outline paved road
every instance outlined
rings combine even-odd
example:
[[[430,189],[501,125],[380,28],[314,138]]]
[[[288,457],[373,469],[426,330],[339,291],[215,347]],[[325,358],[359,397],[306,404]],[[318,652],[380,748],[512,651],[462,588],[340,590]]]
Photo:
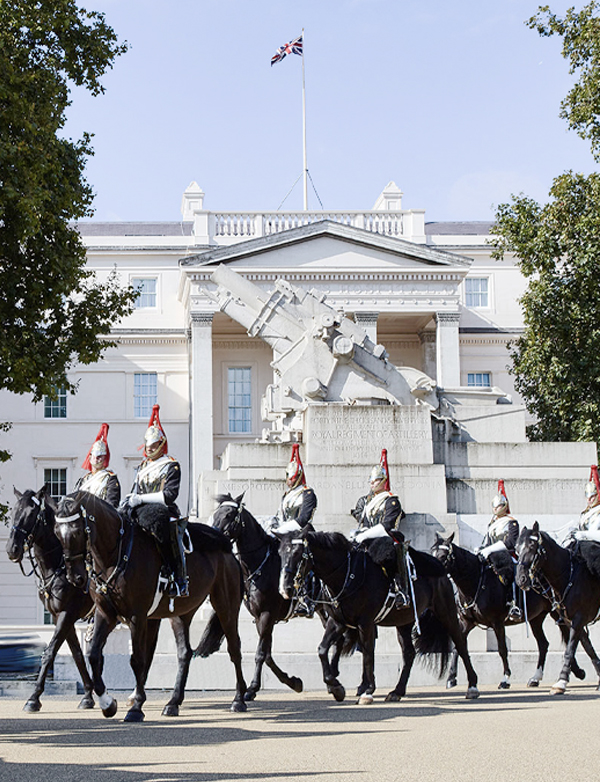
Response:
[[[468,703],[461,693],[429,687],[416,689],[401,704],[384,704],[382,693],[371,706],[356,706],[351,699],[339,705],[324,693],[265,693],[243,715],[229,713],[230,693],[190,693],[179,718],[163,718],[159,712],[167,698],[163,693],[150,693],[144,724],[122,723],[123,710],[113,719],[105,720],[97,708],[87,713],[76,710],[77,701],[45,696],[42,712],[31,716],[21,711],[23,699],[0,698],[0,780],[10,782],[180,782],[211,782],[216,779],[237,782],[409,782],[564,782],[596,782],[600,774],[600,743],[598,739],[600,696],[591,684],[576,683],[564,697],[549,696],[547,686],[538,692],[517,687],[507,693],[483,687],[481,699]]]

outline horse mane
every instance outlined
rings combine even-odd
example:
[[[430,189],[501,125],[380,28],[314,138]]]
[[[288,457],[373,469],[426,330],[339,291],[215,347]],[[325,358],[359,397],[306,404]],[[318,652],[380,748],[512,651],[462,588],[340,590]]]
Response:
[[[339,550],[350,551],[352,548],[352,544],[342,533],[338,532],[311,531],[307,533],[306,538],[311,546],[313,544],[318,548],[325,550]]]
[[[78,505],[83,505],[88,512],[95,513],[100,512],[111,517],[115,520],[120,520],[121,516],[118,511],[114,506],[95,495],[84,491],[79,491],[63,498],[59,504],[59,513],[62,515],[70,515],[76,511]]]

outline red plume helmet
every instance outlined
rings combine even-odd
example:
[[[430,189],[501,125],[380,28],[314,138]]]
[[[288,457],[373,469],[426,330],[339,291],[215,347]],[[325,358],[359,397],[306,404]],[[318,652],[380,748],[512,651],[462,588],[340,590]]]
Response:
[[[596,487],[599,497],[600,495],[600,477],[598,472],[598,468],[596,465],[592,465],[591,468],[589,481],[591,482],[593,481]]]
[[[385,473],[386,478],[385,487],[384,487],[386,491],[390,491],[390,481],[388,464],[387,459],[387,449],[383,448],[381,455],[380,464],[382,468]]]
[[[506,502],[507,513],[510,513],[510,508],[508,500],[505,489],[504,482],[501,478],[498,482],[498,495],[503,496]]]
[[[82,465],[82,469],[89,471],[92,469],[91,460],[92,453],[95,449],[96,443],[103,443],[106,455],[105,462],[105,467],[108,466],[110,459],[110,453],[107,439],[109,427],[108,423],[103,423],[96,437],[94,442],[90,448],[86,457]]]
[[[162,450],[163,454],[168,452],[168,445],[166,435],[160,421],[159,414],[160,405],[156,404],[153,406],[151,415],[145,437],[144,456],[148,456],[146,448],[148,445],[158,441],[164,438],[164,445]],[[153,435],[148,443],[148,435],[151,430],[156,430],[151,434]]]
[[[300,448],[298,443],[294,443],[292,446],[292,453],[290,462],[286,470],[287,478],[292,481],[292,488],[300,484],[304,485],[306,484],[306,480],[300,455]]]

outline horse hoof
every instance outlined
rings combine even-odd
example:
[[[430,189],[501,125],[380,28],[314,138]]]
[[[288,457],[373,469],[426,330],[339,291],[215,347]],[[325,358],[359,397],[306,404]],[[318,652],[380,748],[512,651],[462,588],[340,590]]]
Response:
[[[86,710],[93,709],[95,705],[92,695],[85,695],[82,699],[78,705],[78,709]]]
[[[502,681],[498,686],[498,689],[501,690],[506,690],[510,689],[510,685],[511,686],[509,682]]]
[[[480,693],[477,687],[473,686],[474,687],[469,687],[466,694],[466,699],[473,700],[479,698],[480,694]]]
[[[141,709],[134,709],[129,711],[128,711],[124,718],[124,722],[132,723],[136,723],[143,722],[145,715]]]
[[[344,701],[346,694],[345,688],[341,684],[336,686],[328,686],[328,692],[333,695],[334,699],[338,702]]]
[[[446,685],[446,689],[451,689],[457,686],[457,679],[455,678],[451,678],[447,680]]]
[[[42,706],[41,702],[38,700],[28,700],[23,707],[23,711],[30,713],[35,713],[40,711]]]
[[[107,707],[102,710],[103,716],[107,718],[113,717],[117,712],[118,705],[116,700],[113,698],[111,704]]]
[[[244,700],[245,702],[249,702],[253,701],[256,697],[256,691],[252,690],[248,690],[244,695]]]
[[[550,694],[553,695],[564,695],[566,692],[566,687],[565,687],[560,684],[554,684],[550,689]]]
[[[397,693],[393,691],[389,693],[388,693],[386,697],[385,698],[385,702],[400,702],[401,698],[401,696]]]
[[[300,678],[296,677],[292,677],[290,681],[290,685],[291,689],[297,693],[301,693],[303,690],[303,682]]]
[[[247,711],[247,705],[243,700],[239,701],[235,699],[231,706],[230,711],[240,713]]]
[[[358,698],[357,704],[360,705],[369,705],[373,704],[374,700],[373,694],[369,694],[365,693]]]
[[[527,683],[527,687],[531,688],[538,687],[539,687],[539,680],[534,678],[531,678]]]
[[[179,717],[179,706],[176,704],[166,704],[162,711],[162,716],[171,717]]]

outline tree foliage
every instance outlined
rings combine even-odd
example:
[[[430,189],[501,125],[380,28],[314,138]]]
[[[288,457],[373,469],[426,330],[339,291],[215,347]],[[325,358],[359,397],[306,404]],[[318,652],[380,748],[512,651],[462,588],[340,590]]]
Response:
[[[514,253],[521,271],[528,279],[528,287],[521,300],[524,316],[524,333],[510,347],[515,385],[536,421],[528,429],[529,438],[536,440],[600,440],[600,299],[598,295],[600,276],[600,176],[596,173],[586,176],[570,171],[555,177],[545,206],[521,194],[498,207],[493,232],[493,257],[502,258],[506,252]],[[593,0],[578,13],[572,7],[561,20],[545,5],[527,23],[543,35],[560,35],[563,39],[563,56],[570,60],[571,73],[579,73],[579,79],[562,104],[561,114],[582,137],[588,139],[596,159],[600,156],[600,22],[597,3]]]
[[[118,43],[114,31],[107,25],[103,14],[81,10],[73,0],[0,0],[0,322],[2,327],[0,345],[0,388],[19,393],[32,393],[36,400],[60,387],[74,389],[66,374],[74,364],[96,362],[109,343],[101,338],[121,315],[130,312],[133,291],[119,287],[115,274],[101,284],[85,267],[85,249],[71,221],[91,215],[92,191],[84,176],[85,160],[92,153],[89,134],[76,142],[62,136],[70,99],[69,84],[81,85],[95,95],[104,91],[99,79],[127,47]]]

